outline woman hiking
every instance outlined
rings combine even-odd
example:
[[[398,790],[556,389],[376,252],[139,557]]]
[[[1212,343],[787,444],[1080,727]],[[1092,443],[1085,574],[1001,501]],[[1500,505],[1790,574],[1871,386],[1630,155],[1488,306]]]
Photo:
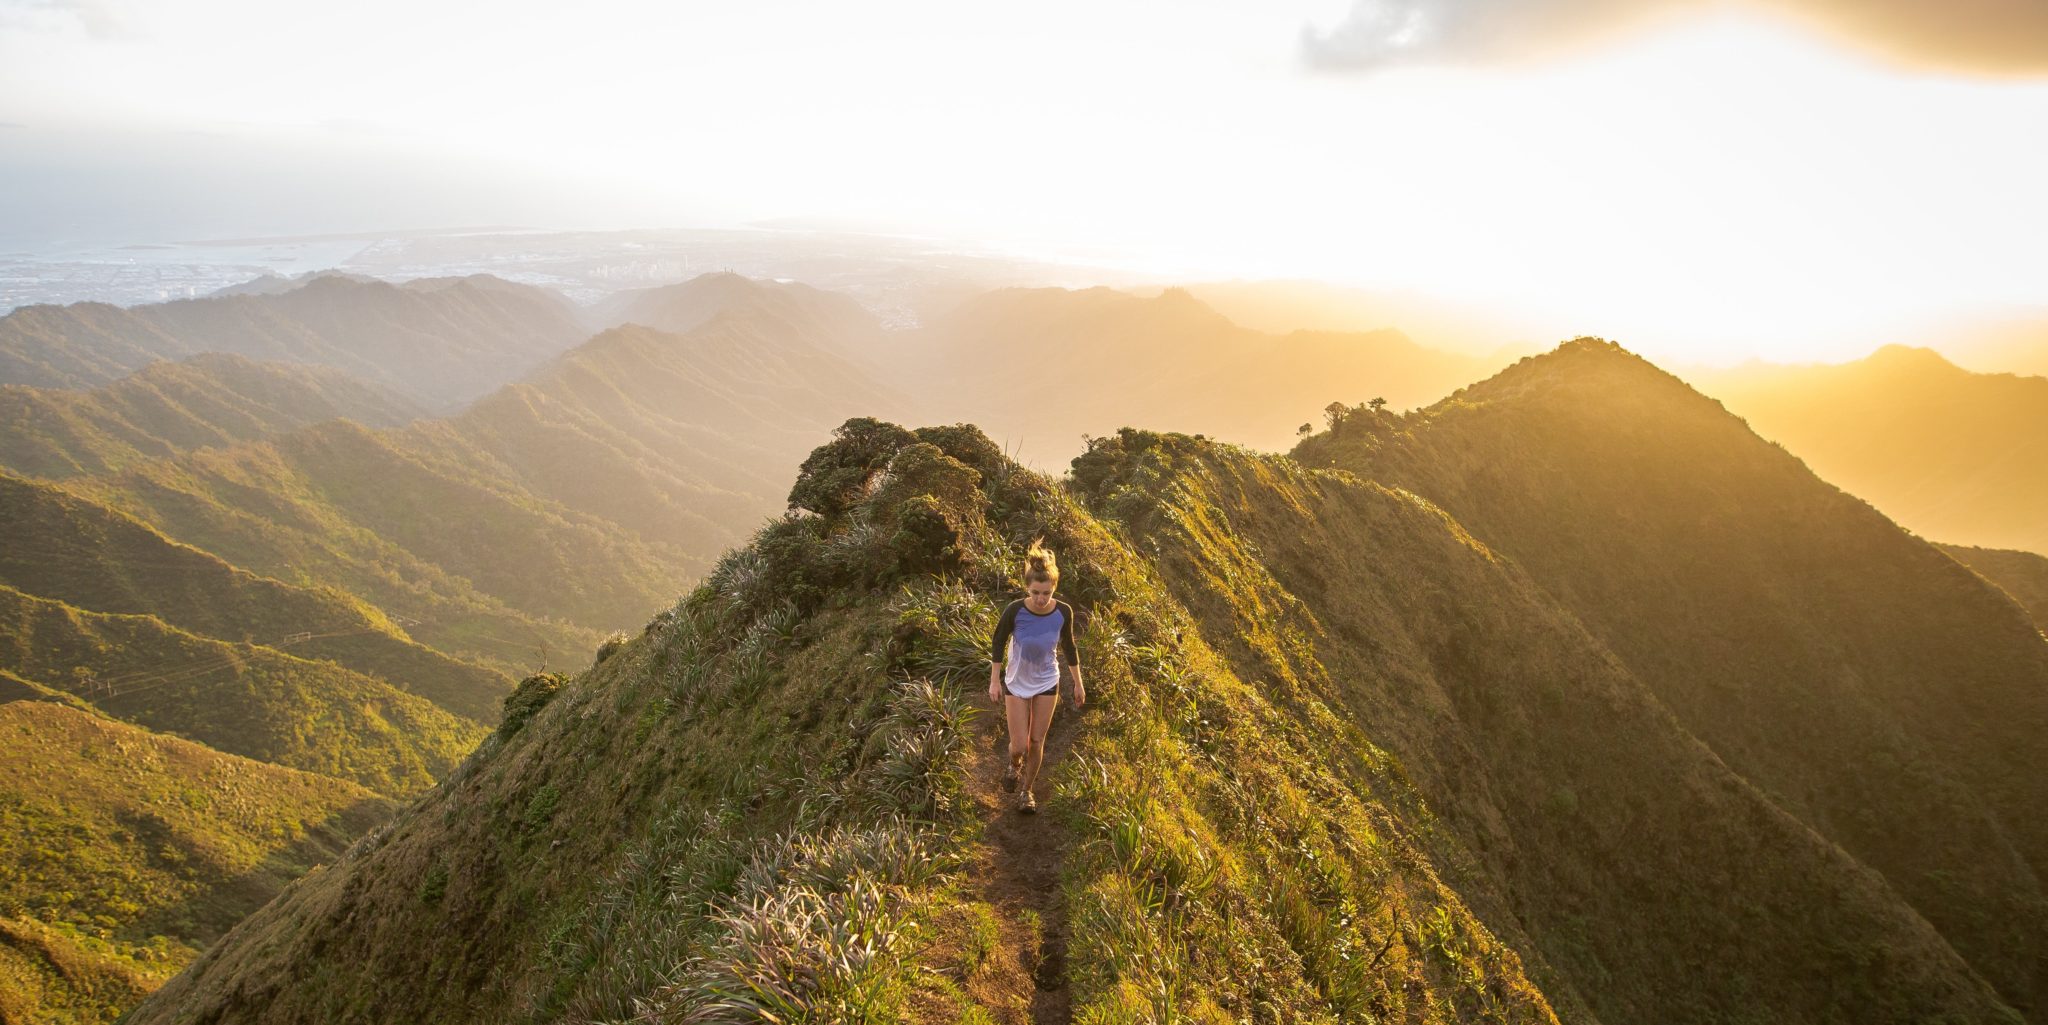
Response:
[[[1085,705],[1085,688],[1081,680],[1074,634],[1074,612],[1068,604],[1053,598],[1060,574],[1054,555],[1035,539],[1026,554],[1025,597],[1011,602],[1004,610],[994,631],[991,647],[990,700],[1004,702],[1009,730],[1009,763],[1003,778],[1004,791],[1018,791],[1017,811],[1034,814],[1038,808],[1032,792],[1043,760],[1045,741],[1056,704],[1062,658],[1072,678],[1075,706]]]

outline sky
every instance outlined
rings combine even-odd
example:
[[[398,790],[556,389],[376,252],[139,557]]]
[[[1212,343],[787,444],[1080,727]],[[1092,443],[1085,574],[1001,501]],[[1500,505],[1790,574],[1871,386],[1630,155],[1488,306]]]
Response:
[[[1286,277],[1422,292],[1526,321],[1533,337],[1599,334],[1679,358],[1860,356],[1902,324],[2048,303],[2048,3],[2016,0],[1394,0],[951,3],[467,3],[367,0],[345,5],[246,0],[0,0],[0,246],[31,250],[82,241],[148,241],[490,224],[574,228],[820,223],[975,240],[1031,255],[1084,257],[1191,279]]]

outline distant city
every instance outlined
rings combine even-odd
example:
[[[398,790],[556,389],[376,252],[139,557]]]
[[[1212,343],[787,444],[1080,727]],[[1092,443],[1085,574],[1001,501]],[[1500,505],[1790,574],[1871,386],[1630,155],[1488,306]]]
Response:
[[[287,278],[330,271],[394,281],[485,273],[512,281],[551,288],[583,304],[624,289],[671,283],[709,272],[730,271],[757,278],[792,278],[852,295],[894,328],[914,324],[909,297],[941,280],[980,289],[1008,285],[1139,285],[1155,278],[1104,266],[1057,263],[959,243],[908,237],[765,228],[592,231],[481,228],[473,229],[130,244],[41,253],[0,253],[0,314],[22,306],[94,301],[126,306],[199,297],[268,276]]]

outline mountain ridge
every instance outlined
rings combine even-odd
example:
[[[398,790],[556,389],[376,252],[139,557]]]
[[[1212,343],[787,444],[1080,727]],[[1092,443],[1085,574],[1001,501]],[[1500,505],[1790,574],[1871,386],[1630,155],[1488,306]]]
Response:
[[[2048,651],[2021,608],[1944,554],[1905,532],[1863,501],[1840,491],[1683,382],[1609,342],[1579,340],[1505,370],[1412,417],[1358,417],[1303,442],[1295,456],[1408,489],[1441,506],[1488,546],[1515,560],[1610,646],[1709,747],[1801,819],[1880,872],[2023,1012],[2048,996],[2048,903],[2041,886],[2048,836],[2026,809],[2048,799],[2012,769],[2043,757],[2031,748],[2048,725]],[[1966,915],[1963,906],[1999,909]]]
[[[1512,1021],[2022,1021],[1977,966],[2012,984],[2009,965],[1937,928],[1874,872],[1692,733],[1641,663],[1552,593],[1557,585],[1424,491],[1195,438],[1129,430],[1095,440],[1065,485],[1020,468],[975,427],[905,428],[857,418],[806,459],[785,516],[725,558],[701,587],[575,678],[530,678],[498,735],[364,851],[275,901],[136,1011],[134,1020],[357,1021],[381,1015],[552,1020],[710,1013],[724,980],[768,977],[788,1013],[845,1014],[842,992],[917,1020],[953,1021],[969,1009],[971,922],[988,913],[996,937],[1026,936],[1039,981],[1080,1019],[1145,1016]],[[1056,915],[1010,922],[954,864],[981,864],[975,835],[1008,813],[961,782],[994,729],[975,726],[967,707],[986,679],[986,630],[1016,586],[1014,552],[1035,536],[1059,550],[1092,700],[1067,716],[1069,755],[1052,767],[1045,830],[1070,830]],[[828,962],[832,929],[889,934],[872,959]],[[429,911],[411,894],[435,877],[449,882]],[[1531,383],[1521,373],[1455,408]],[[623,735],[636,742],[608,752],[593,739]],[[801,924],[768,908],[813,908]]]

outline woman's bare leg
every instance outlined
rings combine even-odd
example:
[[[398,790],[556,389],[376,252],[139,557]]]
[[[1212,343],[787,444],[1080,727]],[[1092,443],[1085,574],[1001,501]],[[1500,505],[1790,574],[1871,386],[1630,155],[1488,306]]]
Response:
[[[1058,699],[1057,690],[1028,699],[1028,748],[1020,788],[1027,793],[1037,780],[1043,759],[1046,738]]]
[[[1018,773],[1021,784],[1023,765],[1027,758],[1031,733],[1030,723],[1031,709],[1031,699],[1016,697],[1005,692],[1004,700],[1009,737],[1009,757],[1012,770]]]

